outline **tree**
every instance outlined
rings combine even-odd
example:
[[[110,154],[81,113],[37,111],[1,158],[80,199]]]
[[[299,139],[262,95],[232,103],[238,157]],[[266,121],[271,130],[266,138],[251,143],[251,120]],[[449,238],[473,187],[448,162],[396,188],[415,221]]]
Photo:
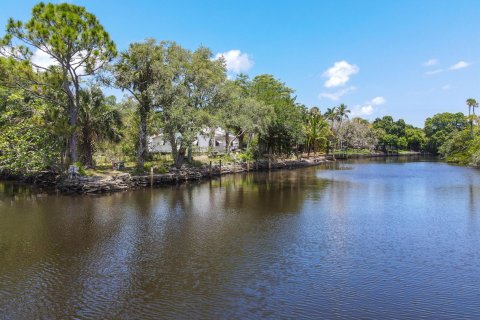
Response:
[[[407,148],[409,144],[407,134],[406,132],[407,128],[414,128],[410,125],[407,125],[403,119],[400,119],[396,121],[390,116],[385,116],[382,118],[378,118],[374,120],[373,124],[373,128],[376,129],[379,134],[380,132],[379,141],[380,147],[385,151],[389,148],[401,149],[403,150]]]
[[[337,131],[341,130],[343,121],[347,119],[348,119],[348,114],[351,112],[346,105],[342,103],[335,109],[336,111],[336,117],[338,120],[338,126]],[[341,138],[340,140],[340,148],[343,148],[343,142],[344,142]]]
[[[328,141],[331,135],[331,131],[328,123],[326,119],[321,115],[320,111],[317,107],[313,107],[306,113],[305,126],[305,130],[307,153],[309,157],[311,151],[313,150],[314,156],[316,155],[316,146],[317,146],[323,149],[327,148]]]
[[[252,82],[244,75],[239,75],[234,81],[228,80],[223,84],[220,94],[220,98],[218,112],[218,125],[226,129],[226,133],[233,133],[233,139],[229,139],[228,143],[226,143],[226,152],[230,152],[232,144],[238,139],[240,149],[245,149],[250,147],[254,135],[265,133],[271,120],[271,115],[273,111],[272,107],[256,99],[253,94],[252,89]],[[245,137],[249,138],[245,143]]]
[[[448,161],[461,163],[468,164],[471,154],[470,149],[473,143],[473,137],[468,129],[459,131],[452,132],[442,145],[438,148],[438,152],[442,157]]]
[[[66,97],[70,131],[69,147],[70,151],[70,160],[75,163],[78,159],[77,148],[77,122],[80,103],[81,78],[93,75],[107,63],[113,59],[116,54],[115,44],[94,15],[88,12],[82,7],[66,3],[58,4],[45,4],[41,2],[32,8],[32,18],[26,23],[9,19],[6,29],[7,33],[2,42],[2,53],[20,61],[29,61],[37,71],[58,72],[60,82],[32,82],[41,87],[49,87],[62,92]],[[36,64],[31,61],[34,50],[47,56],[54,62],[55,66],[49,67]],[[45,98],[38,89],[35,93],[40,97]],[[21,81],[16,82],[24,89],[30,89],[22,85]]]
[[[452,133],[466,129],[468,125],[468,123],[463,113],[447,113],[443,113],[437,114],[430,118],[426,118],[424,129],[426,137],[426,149],[434,154],[438,153],[439,148],[445,143],[448,138]]]
[[[12,88],[0,86],[0,173],[28,175],[37,171],[48,169],[55,169],[59,159],[61,146],[60,142],[54,135],[54,128],[49,121],[51,108],[45,101],[33,98],[33,96],[18,88]],[[0,64],[0,76],[8,77],[8,74],[4,74]],[[10,71],[15,71],[15,69],[10,69]]]
[[[336,107],[332,107],[334,108],[326,108],[328,109],[324,112],[324,116],[329,122],[330,120],[330,125],[332,129],[333,130],[335,122],[337,116]]]
[[[404,120],[402,119],[397,120],[399,121],[394,121],[392,117],[390,116],[385,116],[382,118],[376,118],[373,123],[373,127],[378,129],[382,129],[388,134],[390,134],[398,136],[398,137],[405,136],[405,132],[406,124]]]
[[[82,150],[82,162],[89,167],[94,167],[93,156],[96,144],[103,141],[119,142],[121,138],[120,128],[122,123],[120,111],[115,108],[115,97],[113,96],[106,98],[100,88],[96,87],[91,88],[80,91],[80,97],[81,107],[79,111],[80,145],[80,150]]]
[[[351,112],[346,105],[342,103],[337,107],[336,108],[337,117],[339,121],[339,130],[341,126],[343,121],[349,118],[348,114]]]
[[[147,144],[147,125],[148,117],[152,109],[156,104],[156,100],[157,90],[162,90],[161,86],[166,81],[163,81],[164,74],[163,64],[165,60],[165,52],[163,43],[158,44],[154,39],[149,39],[142,43],[132,43],[127,50],[120,54],[120,58],[113,67],[114,80],[115,86],[130,93],[138,103],[139,124],[138,131],[138,143],[136,155],[137,161],[137,168],[143,170],[146,157],[148,153]]]
[[[473,119],[475,115],[475,107],[476,109],[479,105],[479,104],[475,99],[471,98],[470,98],[466,100],[466,103],[468,107],[469,112],[468,113],[468,117],[470,125],[470,129],[472,136],[473,134]],[[472,115],[473,113],[473,117]]]
[[[360,118],[353,118],[352,120],[344,122],[344,123],[338,132],[339,138],[340,139],[345,142],[345,147],[355,149],[366,149],[373,150],[377,144],[378,140],[373,129],[368,121]]]
[[[256,99],[271,107],[273,111],[271,115],[272,119],[265,133],[260,135],[259,142],[263,152],[288,154],[293,152],[298,145],[304,141],[304,136],[302,116],[302,106],[295,103],[294,91],[286,86],[271,75],[260,75],[253,78],[252,88],[253,94]]]
[[[157,90],[159,97],[160,105],[159,112],[164,125],[163,130],[170,142],[172,149],[172,155],[177,168],[181,167],[188,151],[188,158],[191,159],[193,143],[202,129],[207,128],[211,122],[212,115],[216,113],[220,105],[221,98],[220,96],[221,88],[226,79],[226,69],[223,60],[214,59],[211,50],[203,46],[192,52],[184,49],[177,45],[171,45],[168,50],[165,68],[168,72],[169,78],[166,78],[162,89]]]
[[[412,126],[407,126],[405,130],[405,136],[407,140],[407,146],[409,150],[417,151],[421,151],[424,147],[426,142],[425,134],[423,130],[419,128],[416,128]]]

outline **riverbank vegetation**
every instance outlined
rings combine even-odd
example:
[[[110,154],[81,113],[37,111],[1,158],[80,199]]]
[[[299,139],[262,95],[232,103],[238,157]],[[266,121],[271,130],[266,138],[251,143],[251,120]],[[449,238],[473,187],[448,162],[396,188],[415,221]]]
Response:
[[[10,19],[0,46],[0,172],[24,175],[44,170],[63,172],[72,164],[89,170],[110,168],[113,162],[123,161],[131,171],[142,172],[152,167],[166,172],[171,167],[181,168],[185,161],[191,165],[198,164],[198,134],[205,136],[211,147],[199,158],[208,161],[217,142],[215,132],[220,127],[224,133],[224,150],[219,156],[245,160],[310,156],[325,154],[413,151],[439,154],[450,161],[480,165],[479,131],[475,111],[479,104],[473,99],[467,100],[469,115],[444,113],[427,118],[424,130],[408,124],[403,120],[386,116],[370,121],[353,116],[345,104],[323,108],[306,106],[297,101],[294,90],[273,75],[263,74],[251,78],[242,74],[230,79],[223,58],[215,59],[211,50],[204,46],[191,51],[174,42],[151,39],[130,44],[126,50],[118,52],[114,42],[95,16],[81,7],[70,4],[40,4],[33,7],[31,19],[25,22]],[[168,156],[151,153],[150,137],[161,136],[171,147]],[[120,90],[125,94],[120,100],[105,93],[112,88]],[[39,63],[33,55],[41,55],[48,65]]]

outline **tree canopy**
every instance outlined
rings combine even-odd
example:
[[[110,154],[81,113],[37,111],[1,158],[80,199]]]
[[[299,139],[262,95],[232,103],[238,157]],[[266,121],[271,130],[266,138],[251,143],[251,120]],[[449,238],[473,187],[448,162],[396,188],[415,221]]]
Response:
[[[116,46],[96,17],[83,7],[66,3],[56,4],[40,2],[32,8],[32,18],[25,23],[19,20],[9,19],[6,28],[6,34],[1,43],[1,53],[5,56],[30,64],[38,71],[54,73],[58,81],[46,81],[33,77],[25,77],[26,73],[21,73],[22,77],[15,77],[14,83],[24,90],[29,90],[41,98],[51,100],[53,96],[46,94],[48,88],[63,95],[52,95],[60,98],[52,102],[60,105],[66,102],[65,108],[69,118],[70,132],[69,144],[70,152],[70,159],[74,162],[78,160],[77,149],[77,121],[80,102],[81,78],[93,75],[116,56]],[[53,61],[51,66],[37,64],[32,61],[33,54],[45,55]],[[31,85],[25,84],[27,80]]]

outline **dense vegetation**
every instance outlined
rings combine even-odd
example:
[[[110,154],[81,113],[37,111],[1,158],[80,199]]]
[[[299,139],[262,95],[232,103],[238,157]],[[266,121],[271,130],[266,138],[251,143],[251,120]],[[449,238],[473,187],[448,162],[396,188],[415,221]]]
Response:
[[[475,113],[478,103],[473,99],[467,100],[470,115],[443,113],[426,120],[424,130],[386,116],[372,122],[359,118],[349,118],[350,111],[345,104],[325,109],[323,113],[316,107],[309,108],[297,102],[293,90],[272,75],[259,75],[251,79],[242,74],[233,79],[228,79],[224,59],[215,59],[210,49],[202,46],[192,52],[173,42],[149,39],[131,44],[125,51],[118,53],[115,44],[95,16],[81,7],[70,4],[40,4],[33,7],[31,19],[25,23],[11,19],[7,22],[6,33],[0,44],[0,172],[26,174],[42,170],[64,171],[67,166],[72,163],[91,168],[99,164],[118,160],[135,161],[137,170],[144,171],[147,162],[153,159],[148,146],[148,137],[161,133],[172,146],[170,162],[179,169],[185,161],[192,162],[195,141],[199,132],[206,133],[213,146],[216,127],[227,131],[225,153],[229,154],[234,141],[238,142],[241,157],[248,159],[267,157],[286,157],[291,155],[348,152],[383,152],[403,150],[426,151],[444,156],[447,160],[476,165],[480,164],[479,132]],[[127,94],[119,103],[113,96],[105,96],[104,90],[109,87],[120,89]],[[32,57],[37,52],[49,58],[53,62],[48,66],[36,64]]]

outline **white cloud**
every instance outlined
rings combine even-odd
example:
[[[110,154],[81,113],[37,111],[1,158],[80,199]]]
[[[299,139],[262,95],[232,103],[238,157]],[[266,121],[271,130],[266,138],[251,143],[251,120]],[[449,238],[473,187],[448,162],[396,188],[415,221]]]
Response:
[[[360,108],[360,114],[363,115],[371,115],[374,111],[373,106],[371,105],[365,105]]]
[[[423,66],[429,67],[427,66],[433,66],[437,64],[438,62],[438,60],[436,59],[430,59],[424,63]]]
[[[374,112],[374,107],[371,105],[368,104],[364,105],[357,105],[352,108],[352,112],[351,113],[352,117],[359,117],[363,116],[370,115]]]
[[[362,105],[357,105],[352,108],[352,116],[367,116],[371,115],[378,110],[374,107],[382,105],[386,103],[386,99],[382,96],[378,96],[368,101]]]
[[[438,69],[427,71],[424,73],[427,75],[432,75],[444,72],[450,70],[450,71],[457,70],[469,67],[472,64],[468,62],[462,60],[451,66],[447,69]]]
[[[50,56],[50,55],[43,51],[39,49],[36,49],[36,50],[32,56],[31,59],[32,64],[39,66],[39,71],[42,71],[41,67],[42,68],[47,68],[53,65],[59,64]]]
[[[381,105],[386,103],[386,99],[384,97],[380,96],[373,98],[369,103],[373,105]]]
[[[324,77],[328,78],[324,85],[324,86],[328,88],[340,86],[345,85],[349,80],[351,76],[359,72],[359,67],[355,65],[349,64],[347,61],[343,60],[342,61],[338,61],[334,63],[334,65],[323,73]]]
[[[451,89],[451,85],[449,84],[445,84],[447,85],[442,86],[442,90],[447,90]]]
[[[215,59],[219,59],[221,56],[225,59],[227,70],[235,73],[239,73],[248,71],[253,66],[254,62],[247,53],[243,53],[239,50],[234,49],[223,53],[218,53],[215,57]]]
[[[356,87],[352,86],[349,87],[335,92],[324,92],[319,94],[318,98],[320,99],[325,98],[335,101],[339,100],[341,97],[356,90]]]
[[[450,67],[450,70],[456,70],[468,67],[469,65],[470,67],[470,63],[469,63],[465,61],[460,61]]]
[[[425,72],[426,75],[432,75],[440,73],[444,71],[443,69],[438,69],[434,70]]]

